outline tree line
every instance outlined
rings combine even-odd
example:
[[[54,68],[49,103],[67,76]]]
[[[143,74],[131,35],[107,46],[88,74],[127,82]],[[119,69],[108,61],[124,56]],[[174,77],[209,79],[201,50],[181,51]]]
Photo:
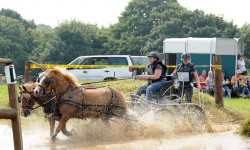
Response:
[[[8,9],[2,9],[0,12],[0,57],[8,58],[12,59],[15,66],[17,75],[23,74],[25,61],[30,59],[40,63],[53,63],[66,64],[81,55],[115,54],[144,55],[151,50],[162,52],[163,48],[163,40],[167,38],[199,37],[241,38],[246,42],[245,53],[247,58],[250,58],[250,30],[247,25],[239,28],[232,22],[225,21],[223,17],[207,14],[200,10],[196,10],[192,11],[182,6],[175,0],[156,0],[152,1],[144,0],[132,0],[121,14],[117,23],[107,28],[85,23],[78,20],[64,21],[54,28],[46,25],[36,25],[33,20],[25,20],[18,12]],[[4,71],[1,65],[0,74]]]

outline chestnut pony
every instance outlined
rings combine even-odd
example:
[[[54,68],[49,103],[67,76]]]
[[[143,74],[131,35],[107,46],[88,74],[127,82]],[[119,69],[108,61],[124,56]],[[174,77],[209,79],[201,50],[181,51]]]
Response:
[[[44,95],[40,94],[41,95],[34,95],[34,92],[33,92],[38,83],[26,83],[21,86],[19,86],[19,94],[18,99],[21,104],[22,109],[21,110],[21,115],[25,117],[27,117],[30,115],[31,111],[40,107],[43,107],[43,111],[45,114],[45,119],[46,117],[49,121],[50,129],[50,137],[52,137],[54,133],[55,123],[55,121],[59,121],[61,118],[60,114],[54,115],[50,115],[54,113],[53,110],[53,103],[55,103],[54,98],[54,94],[52,93],[48,93]],[[73,135],[68,130],[67,132],[66,127],[66,126],[62,129],[62,133],[67,136]],[[87,85],[81,85],[85,88],[96,88],[95,86],[90,84],[85,84]],[[34,108],[35,104],[38,104],[38,106]]]
[[[127,110],[127,105],[124,94],[118,90],[110,87],[106,87],[91,89],[86,89],[79,84],[74,76],[68,72],[63,70],[59,67],[54,67],[56,68],[46,70],[46,71],[38,84],[34,90],[35,94],[54,92],[56,97],[56,101],[58,101],[59,105],[59,109],[62,116],[56,129],[54,134],[51,139],[55,141],[57,134],[66,126],[66,122],[71,118],[79,118],[83,119],[88,118],[101,118],[101,120],[109,125],[109,118],[116,117],[128,119]]]
[[[54,133],[55,123],[56,119],[58,121],[60,120],[60,116],[57,116],[51,115],[52,111],[52,104],[54,101],[53,99],[54,95],[49,93],[45,95],[41,95],[35,96],[33,92],[33,91],[37,85],[37,83],[26,83],[21,86],[19,86],[19,94],[18,99],[21,104],[22,109],[21,111],[21,115],[25,117],[27,117],[30,115],[31,111],[41,106],[42,108],[43,106],[43,111],[45,114],[45,119],[46,117],[49,121],[50,129],[50,136],[52,137]],[[68,136],[72,134],[71,133],[65,129],[67,128],[65,126],[62,130],[62,132],[63,134]],[[35,104],[38,104],[38,106],[34,108],[33,108]]]

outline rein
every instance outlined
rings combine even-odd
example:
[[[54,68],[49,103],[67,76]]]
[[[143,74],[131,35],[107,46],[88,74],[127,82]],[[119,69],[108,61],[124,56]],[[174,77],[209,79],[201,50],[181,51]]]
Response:
[[[64,97],[64,93],[65,95],[70,89],[71,91],[71,92],[75,89],[75,85],[74,87],[71,83],[66,90],[60,93],[59,98],[56,100],[60,100],[63,95]]]
[[[97,81],[93,82],[89,82],[81,84],[82,85],[86,85],[96,83],[100,83],[107,82],[116,81],[127,80],[131,80],[133,79],[129,79],[117,78],[119,79],[109,80]]]
[[[55,96],[53,97],[47,101],[40,105],[35,107],[34,109],[33,106],[31,110],[34,110],[38,108],[47,104],[53,100],[57,99],[56,98]]]

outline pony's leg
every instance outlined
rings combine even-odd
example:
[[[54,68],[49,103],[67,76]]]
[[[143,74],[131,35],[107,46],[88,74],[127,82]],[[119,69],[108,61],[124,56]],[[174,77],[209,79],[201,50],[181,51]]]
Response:
[[[62,116],[61,120],[60,120],[58,125],[53,136],[51,138],[52,141],[54,142],[58,133],[64,128],[66,127],[66,122],[71,118],[68,116]]]
[[[133,122],[138,122],[138,118],[137,120],[136,117],[132,115],[130,115],[127,113],[125,113],[122,118],[125,122],[125,126],[124,131],[129,132],[127,131],[132,131],[134,123],[133,125]]]
[[[54,133],[55,124],[55,120],[51,117],[48,117],[49,122],[50,126],[50,137],[52,137]]]
[[[62,130],[62,133],[67,136],[72,136],[72,134],[69,130],[68,132],[66,128],[66,123],[65,126]]]
[[[60,118],[57,116],[49,116],[48,118],[50,126],[50,137],[52,137],[54,133],[55,124],[55,120],[60,121]],[[73,134],[71,132],[67,131],[66,126],[62,129],[62,133],[67,136],[71,136]]]

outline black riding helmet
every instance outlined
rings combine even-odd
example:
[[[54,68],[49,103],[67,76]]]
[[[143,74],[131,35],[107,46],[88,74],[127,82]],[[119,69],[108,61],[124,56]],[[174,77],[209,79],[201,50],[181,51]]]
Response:
[[[154,52],[150,52],[147,56],[148,57],[153,57],[159,60],[160,58],[158,54],[159,53],[152,51]]]
[[[187,59],[191,59],[191,55],[189,53],[185,52],[183,52],[181,56],[181,60]]]

